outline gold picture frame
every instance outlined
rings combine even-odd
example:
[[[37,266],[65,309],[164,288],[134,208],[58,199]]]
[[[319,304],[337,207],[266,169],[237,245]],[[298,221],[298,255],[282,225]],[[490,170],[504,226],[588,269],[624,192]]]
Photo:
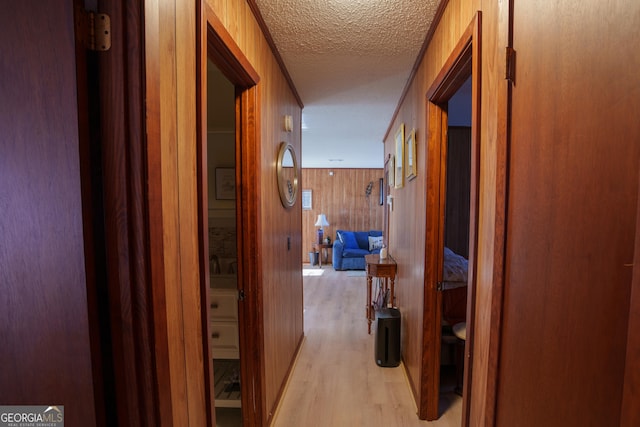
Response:
[[[412,180],[416,178],[417,174],[416,144],[416,133],[415,129],[412,129],[407,138],[406,143],[406,176],[407,180]]]
[[[405,142],[404,135],[404,124],[402,123],[396,133],[395,138],[395,163],[395,186],[394,188],[398,189],[403,187],[404,183],[404,146]]]

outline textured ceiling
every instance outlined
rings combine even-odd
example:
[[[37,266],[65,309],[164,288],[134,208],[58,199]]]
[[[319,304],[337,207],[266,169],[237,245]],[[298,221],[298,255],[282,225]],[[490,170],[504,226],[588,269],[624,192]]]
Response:
[[[288,71],[303,102],[302,167],[383,167],[383,138],[434,16],[440,0],[255,0]]]

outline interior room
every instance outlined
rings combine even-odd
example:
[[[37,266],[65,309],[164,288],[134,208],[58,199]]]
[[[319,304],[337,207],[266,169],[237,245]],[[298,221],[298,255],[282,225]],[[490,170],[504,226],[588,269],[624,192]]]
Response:
[[[43,2],[15,1],[2,5],[0,51],[4,66],[0,97],[4,143],[0,145],[0,317],[0,414],[57,414],[70,426],[296,426],[300,425],[571,426],[640,426],[640,172],[639,82],[640,2],[634,1],[565,0],[561,2],[453,0],[396,1],[144,0],[52,0]],[[447,248],[466,262],[466,278],[445,279]],[[458,97],[465,93],[465,121],[455,122]]]

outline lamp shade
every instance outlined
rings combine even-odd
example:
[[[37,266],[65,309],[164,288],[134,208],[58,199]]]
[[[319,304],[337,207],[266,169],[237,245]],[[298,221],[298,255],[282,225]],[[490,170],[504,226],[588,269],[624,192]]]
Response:
[[[323,227],[325,226],[329,226],[329,224],[325,215],[326,214],[319,214],[316,221],[315,226]]]

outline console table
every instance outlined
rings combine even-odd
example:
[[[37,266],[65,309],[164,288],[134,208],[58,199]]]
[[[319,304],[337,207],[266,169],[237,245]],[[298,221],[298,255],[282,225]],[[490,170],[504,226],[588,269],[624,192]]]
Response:
[[[372,303],[372,281],[373,277],[382,278],[384,285],[384,290],[389,289],[389,303],[393,308],[394,302],[394,290],[395,278],[397,274],[397,265],[394,259],[388,255],[386,259],[380,259],[379,254],[365,255],[367,287],[367,297],[366,314],[368,322],[368,332],[370,335],[372,321],[375,320],[375,312]]]

